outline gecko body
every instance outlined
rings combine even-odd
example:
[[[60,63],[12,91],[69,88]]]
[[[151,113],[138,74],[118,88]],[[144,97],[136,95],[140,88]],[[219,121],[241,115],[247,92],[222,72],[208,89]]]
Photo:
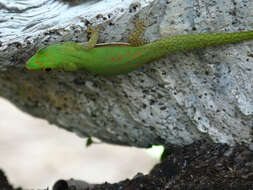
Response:
[[[103,75],[116,75],[130,72],[137,69],[143,65],[171,53],[182,51],[186,51],[214,46],[239,42],[245,40],[253,39],[253,31],[226,33],[215,33],[193,34],[169,36],[153,42],[145,44],[139,36],[143,31],[143,27],[139,27],[139,30],[137,24],[137,32],[132,33],[132,36],[137,36],[136,38],[132,38],[135,42],[125,43],[96,44],[98,36],[97,31],[93,29],[89,29],[93,32],[93,34],[87,46],[72,42],[67,42],[59,44],[55,44],[39,49],[37,53],[26,63],[26,68],[30,70],[41,70],[62,69],[66,71],[74,71],[80,69],[84,69],[90,72]]]

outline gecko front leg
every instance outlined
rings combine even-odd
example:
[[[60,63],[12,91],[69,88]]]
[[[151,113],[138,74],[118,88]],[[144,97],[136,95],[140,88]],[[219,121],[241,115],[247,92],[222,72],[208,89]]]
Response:
[[[91,50],[90,49],[94,48],[97,43],[99,35],[99,29],[94,27],[93,26],[89,24],[88,27],[87,32],[91,33],[91,36],[88,42],[85,46],[86,51],[87,50]]]

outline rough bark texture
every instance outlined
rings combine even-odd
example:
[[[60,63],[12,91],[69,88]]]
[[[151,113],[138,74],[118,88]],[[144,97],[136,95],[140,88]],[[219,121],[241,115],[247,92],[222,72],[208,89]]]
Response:
[[[229,32],[243,30],[253,30],[252,1],[214,0],[188,0],[169,1],[161,0],[142,0],[138,1],[126,0],[102,1],[84,1],[80,4],[70,5],[62,2],[52,1],[33,1],[26,4],[1,4],[0,16],[4,19],[0,23],[1,32],[0,59],[0,95],[10,100],[21,109],[35,116],[43,118],[60,127],[75,132],[81,136],[95,136],[107,142],[142,147],[147,147],[154,144],[173,145],[185,145],[202,138],[209,139],[215,142],[234,144],[243,142],[250,146],[252,140],[253,112],[253,71],[252,67],[253,59],[253,41],[172,55],[145,66],[141,69],[130,74],[111,77],[96,76],[85,71],[71,72],[54,71],[50,73],[25,71],[24,67],[25,63],[35,52],[41,46],[63,41],[75,41],[82,42],[87,41],[86,27],[87,23],[91,23],[95,26],[99,25],[102,29],[100,35],[100,42],[121,41],[126,41],[127,37],[134,26],[133,22],[136,14],[147,18],[147,22],[157,22],[148,28],[145,34],[145,38],[151,41],[170,34],[214,32]]]

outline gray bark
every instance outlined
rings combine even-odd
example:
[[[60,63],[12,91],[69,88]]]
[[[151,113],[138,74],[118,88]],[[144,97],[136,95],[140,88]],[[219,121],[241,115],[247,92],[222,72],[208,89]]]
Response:
[[[154,144],[172,145],[186,145],[203,138],[216,142],[229,144],[240,143],[251,145],[253,120],[253,68],[253,41],[205,49],[192,52],[183,52],[168,56],[145,66],[138,70],[128,74],[110,77],[97,76],[83,70],[76,72],[69,72],[53,71],[48,73],[27,71],[24,67],[25,62],[42,46],[64,41],[84,42],[88,40],[86,31],[88,22],[102,28],[99,42],[127,42],[127,37],[134,28],[134,20],[137,13],[151,23],[157,21],[152,26],[148,27],[144,35],[146,39],[152,41],[168,35],[193,33],[216,32],[227,32],[253,30],[253,1],[213,0],[180,0],[176,1],[154,0],[146,0],[84,1],[80,4],[72,5],[55,1],[33,1],[22,4],[0,1],[0,36],[0,95],[11,101],[21,109],[34,116],[43,118],[60,127],[76,133],[81,136],[94,136],[106,142],[141,147],[147,147]]]

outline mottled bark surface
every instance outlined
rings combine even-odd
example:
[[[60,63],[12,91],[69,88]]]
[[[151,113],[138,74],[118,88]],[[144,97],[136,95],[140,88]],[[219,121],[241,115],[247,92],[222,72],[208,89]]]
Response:
[[[197,51],[179,53],[169,56],[126,75],[110,77],[96,76],[85,71],[71,72],[53,71],[48,73],[27,71],[24,67],[25,62],[42,46],[64,41],[86,42],[88,38],[85,31],[89,22],[102,28],[99,42],[127,41],[127,37],[133,29],[135,16],[138,13],[150,23],[157,21],[152,26],[148,27],[144,37],[151,41],[170,34],[214,32],[228,32],[253,29],[253,20],[252,13],[253,3],[249,1],[240,1],[236,2],[224,0],[211,1],[205,0],[197,1],[171,1],[159,0],[137,1],[126,0],[104,1],[83,1],[83,3],[72,5],[55,1],[27,1],[23,4],[3,2],[0,14],[2,18],[0,24],[1,29],[0,64],[0,95],[10,100],[21,109],[35,116],[43,118],[60,127],[74,132],[82,136],[95,136],[107,142],[142,147],[147,147],[155,144],[172,145],[186,145],[202,138],[209,139],[214,142],[227,143],[231,145],[243,142],[250,145],[252,140],[253,112],[253,71],[252,67],[253,59],[253,41],[219,47],[215,47]]]

